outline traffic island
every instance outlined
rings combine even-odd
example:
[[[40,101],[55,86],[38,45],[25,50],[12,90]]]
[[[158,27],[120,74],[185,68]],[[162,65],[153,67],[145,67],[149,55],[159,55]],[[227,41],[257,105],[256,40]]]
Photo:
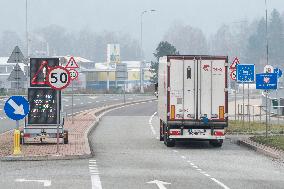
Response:
[[[276,144],[275,143],[271,141],[278,141],[278,142],[280,141],[275,138],[279,138],[278,137],[284,138],[284,136],[270,136],[267,138],[264,136],[260,136],[256,137],[252,137],[245,139],[241,139],[237,141],[238,144],[246,147],[260,153],[273,158],[279,159],[279,160],[284,162],[284,152],[281,148],[277,147],[276,147],[272,144]],[[284,144],[279,144],[282,145]],[[274,139],[272,139],[273,137]]]
[[[20,161],[31,160],[35,161],[46,160],[56,160],[77,159],[88,158],[92,157],[92,153],[89,144],[88,137],[92,129],[98,124],[101,117],[108,111],[123,107],[124,106],[141,103],[154,101],[156,99],[149,99],[138,101],[118,104],[112,105],[90,110],[87,110],[74,116],[74,124],[72,124],[71,116],[65,122],[65,129],[67,129],[69,133],[69,144],[64,144],[60,143],[59,148],[59,152],[57,152],[57,146],[56,141],[49,139],[45,140],[41,143],[39,142],[35,143],[29,143],[21,146],[21,155],[13,155],[13,131],[6,132],[0,135],[0,159],[3,161]]]

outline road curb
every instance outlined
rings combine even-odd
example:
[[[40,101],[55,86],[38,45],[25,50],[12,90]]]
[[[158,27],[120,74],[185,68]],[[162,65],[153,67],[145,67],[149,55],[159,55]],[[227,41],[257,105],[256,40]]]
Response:
[[[275,148],[270,147],[259,143],[255,142],[248,138],[249,139],[240,139],[235,142],[239,145],[253,150],[264,155],[277,159],[281,159],[284,160],[284,152]]]
[[[152,102],[156,100],[156,98],[151,99],[143,100],[142,100],[123,103],[106,106],[98,109],[92,109],[95,111],[91,114],[93,114],[96,116],[96,120],[88,127],[84,134],[85,146],[84,146],[86,154],[66,155],[55,155],[57,154],[48,155],[40,156],[42,155],[28,156],[12,156],[14,155],[8,156],[0,157],[0,161],[37,161],[58,160],[65,160],[82,159],[92,158],[93,154],[91,150],[91,145],[89,137],[91,132],[97,127],[100,121],[104,114],[110,111],[127,106],[143,103]],[[87,110],[83,112],[82,113],[82,114],[91,113],[89,112],[93,110]]]

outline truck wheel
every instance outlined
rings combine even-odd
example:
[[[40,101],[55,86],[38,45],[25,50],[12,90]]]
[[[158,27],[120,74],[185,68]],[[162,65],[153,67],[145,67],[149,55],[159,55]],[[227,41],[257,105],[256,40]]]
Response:
[[[163,141],[164,139],[164,130],[163,132],[164,128],[163,130],[164,126],[163,122],[164,121],[160,120],[160,141]]]
[[[210,145],[212,145],[214,147],[222,147],[223,142],[222,138],[221,140],[211,140],[209,141]]]
[[[68,130],[64,130],[64,134],[63,138],[64,140],[64,144],[68,144]]]

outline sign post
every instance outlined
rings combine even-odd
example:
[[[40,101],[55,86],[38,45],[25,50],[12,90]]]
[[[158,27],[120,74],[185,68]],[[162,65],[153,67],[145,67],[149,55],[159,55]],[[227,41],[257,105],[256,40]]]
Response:
[[[116,81],[123,81],[123,89],[124,103],[126,103],[125,93],[126,89],[126,82],[128,79],[127,64],[123,63],[120,63],[116,65]]]
[[[57,66],[55,67],[50,69],[50,70],[48,73],[48,78],[47,82],[49,86],[57,91],[56,94],[58,100],[60,91],[61,90],[67,87],[70,83],[71,78],[70,77],[69,71],[65,68],[61,66]],[[57,140],[57,153],[59,153],[59,128],[60,124],[57,124],[57,136],[56,134]],[[57,122],[60,123],[60,118],[59,113],[60,115],[60,110],[59,103],[57,103]]]
[[[29,107],[29,103],[24,97],[20,96],[11,96],[6,102],[4,108],[4,110],[8,118],[9,117],[11,119],[16,121],[16,128],[14,132],[14,150],[13,154],[16,155],[17,155],[21,154],[20,145],[20,137],[19,124],[19,120],[24,119],[29,112],[30,108]]]
[[[232,63],[230,67],[231,72],[230,77],[231,75],[231,79],[235,81],[234,84],[234,91],[235,89],[234,93],[235,99],[234,98],[235,102],[235,122],[237,118],[236,119],[237,109],[237,105],[236,100],[237,102],[236,92],[237,88],[236,81],[236,68],[237,64],[239,64],[240,63],[238,58],[236,56]]]
[[[19,93],[19,83],[26,80],[25,76],[18,63],[23,63],[25,58],[20,49],[18,46],[16,46],[13,51],[8,60],[7,63],[16,63],[16,65],[10,75],[8,79],[8,81],[15,82],[16,86],[15,87],[17,96]]]
[[[278,93],[278,88],[276,91],[277,105],[277,122],[278,126],[280,122],[279,117],[280,119],[280,101]],[[277,85],[279,85],[279,78],[283,77],[282,76],[282,70],[278,68],[275,68],[274,71],[275,74],[276,72],[277,76]]]
[[[244,112],[245,114],[245,106],[244,99],[245,94],[244,89],[245,83],[249,84],[255,82],[255,65],[253,64],[238,64],[237,67],[237,82],[241,82],[243,85],[243,127],[244,125],[245,117]],[[250,109],[249,96],[249,86],[248,87],[248,98],[247,111],[249,123],[249,128],[250,126],[250,115],[249,107]]]
[[[266,138],[268,135],[268,100],[269,90],[276,90],[278,86],[277,78],[277,74],[275,73],[262,73],[260,74],[256,74],[256,89],[259,89],[264,90],[265,95],[266,99],[266,134]]]
[[[72,119],[72,124],[74,124],[74,87],[73,80],[77,79],[79,74],[76,69],[76,68],[80,68],[79,67],[75,60],[73,56],[71,56],[66,66],[65,67],[66,69],[70,69],[69,70],[70,79],[72,80],[71,90],[72,96],[71,103],[72,103],[71,107]]]

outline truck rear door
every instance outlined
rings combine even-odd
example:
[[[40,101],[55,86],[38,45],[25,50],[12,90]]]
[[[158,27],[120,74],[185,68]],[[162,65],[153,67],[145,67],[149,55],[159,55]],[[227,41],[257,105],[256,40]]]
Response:
[[[215,120],[224,120],[226,111],[226,94],[225,90],[226,86],[226,69],[225,65],[226,59],[224,58],[217,59],[206,57],[203,60],[202,57],[186,57],[179,56],[170,59],[170,73],[169,77],[170,95],[169,107],[170,111],[169,120],[194,121],[198,121],[202,119],[202,117],[206,116],[210,119]]]

